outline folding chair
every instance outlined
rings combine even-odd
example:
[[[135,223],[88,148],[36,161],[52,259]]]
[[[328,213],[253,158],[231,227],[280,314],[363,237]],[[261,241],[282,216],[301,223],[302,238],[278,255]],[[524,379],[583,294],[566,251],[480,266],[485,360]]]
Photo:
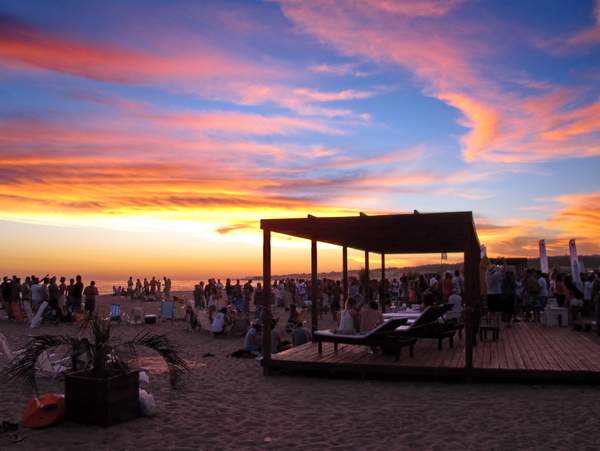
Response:
[[[121,321],[121,305],[119,304],[111,304],[111,308],[110,317],[109,316],[110,321]]]
[[[171,321],[174,321],[174,304],[176,304],[172,301],[162,301],[161,303],[161,307],[159,315],[160,318],[165,319],[171,319]]]
[[[18,358],[18,356],[24,351],[22,350],[13,351],[5,336],[1,333],[0,334],[0,346],[1,354],[4,355],[5,359],[8,361],[15,359],[13,358]]]
[[[131,315],[130,319],[128,323],[131,324],[144,324],[145,312],[144,308],[138,307],[134,307],[131,311]]]
[[[211,325],[205,310],[198,310],[197,313],[197,318],[200,325],[202,331],[206,331],[210,333],[211,333]]]
[[[51,356],[47,351],[43,351],[39,357],[37,362],[39,367],[36,376],[45,373],[52,373],[52,380],[54,380],[58,374],[66,372],[69,368],[67,366],[63,365],[70,360],[70,357],[66,357],[60,360],[54,361]]]

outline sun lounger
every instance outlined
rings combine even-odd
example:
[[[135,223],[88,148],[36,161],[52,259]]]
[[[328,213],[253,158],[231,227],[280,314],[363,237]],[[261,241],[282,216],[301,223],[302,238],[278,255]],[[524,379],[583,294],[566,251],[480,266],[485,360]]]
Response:
[[[392,319],[382,324],[372,331],[364,335],[350,335],[338,334],[328,331],[316,331],[314,334],[314,339],[318,344],[318,352],[322,354],[322,342],[329,342],[334,343],[334,351],[338,350],[338,344],[345,344],[381,347],[385,352],[390,351],[394,352],[397,360],[399,360],[402,347],[409,347],[410,358],[414,356],[413,347],[416,342],[415,338],[402,336],[398,334],[398,328],[406,323],[407,319]]]
[[[440,323],[439,321],[445,313],[452,308],[452,304],[441,304],[443,305],[429,306],[414,321],[410,326],[404,326],[399,328],[397,332],[399,336],[418,338],[438,339],[438,349],[442,349],[443,340],[447,338],[449,341],[449,346],[453,348],[453,338],[456,332],[457,328],[453,327],[449,327],[449,323]]]

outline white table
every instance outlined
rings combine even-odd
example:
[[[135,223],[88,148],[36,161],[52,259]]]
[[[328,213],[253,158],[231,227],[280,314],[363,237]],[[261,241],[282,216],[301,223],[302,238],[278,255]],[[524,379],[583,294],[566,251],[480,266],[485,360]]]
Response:
[[[544,309],[545,321],[545,326],[556,326],[556,325],[565,327],[568,326],[568,308],[548,307]]]

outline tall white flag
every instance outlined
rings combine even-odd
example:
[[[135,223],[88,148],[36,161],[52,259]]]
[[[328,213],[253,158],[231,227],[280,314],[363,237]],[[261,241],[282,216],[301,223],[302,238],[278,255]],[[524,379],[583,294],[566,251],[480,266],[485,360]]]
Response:
[[[548,274],[549,272],[549,267],[547,254],[546,249],[545,240],[543,239],[539,241],[540,268],[542,272],[543,273]]]
[[[580,278],[580,267],[577,252],[575,239],[571,239],[569,242],[569,248],[570,254],[572,275],[573,277],[573,281],[577,286],[581,290],[583,290],[583,284]]]

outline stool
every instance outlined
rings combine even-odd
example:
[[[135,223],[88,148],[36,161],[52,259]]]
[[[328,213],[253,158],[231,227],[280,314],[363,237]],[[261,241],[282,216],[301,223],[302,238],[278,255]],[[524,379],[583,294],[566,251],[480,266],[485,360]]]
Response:
[[[495,341],[500,338],[499,337],[499,326],[497,325],[492,325],[489,324],[485,325],[480,325],[479,327],[479,331],[480,341],[482,341],[487,338],[487,331],[491,331],[492,333],[492,340]]]

